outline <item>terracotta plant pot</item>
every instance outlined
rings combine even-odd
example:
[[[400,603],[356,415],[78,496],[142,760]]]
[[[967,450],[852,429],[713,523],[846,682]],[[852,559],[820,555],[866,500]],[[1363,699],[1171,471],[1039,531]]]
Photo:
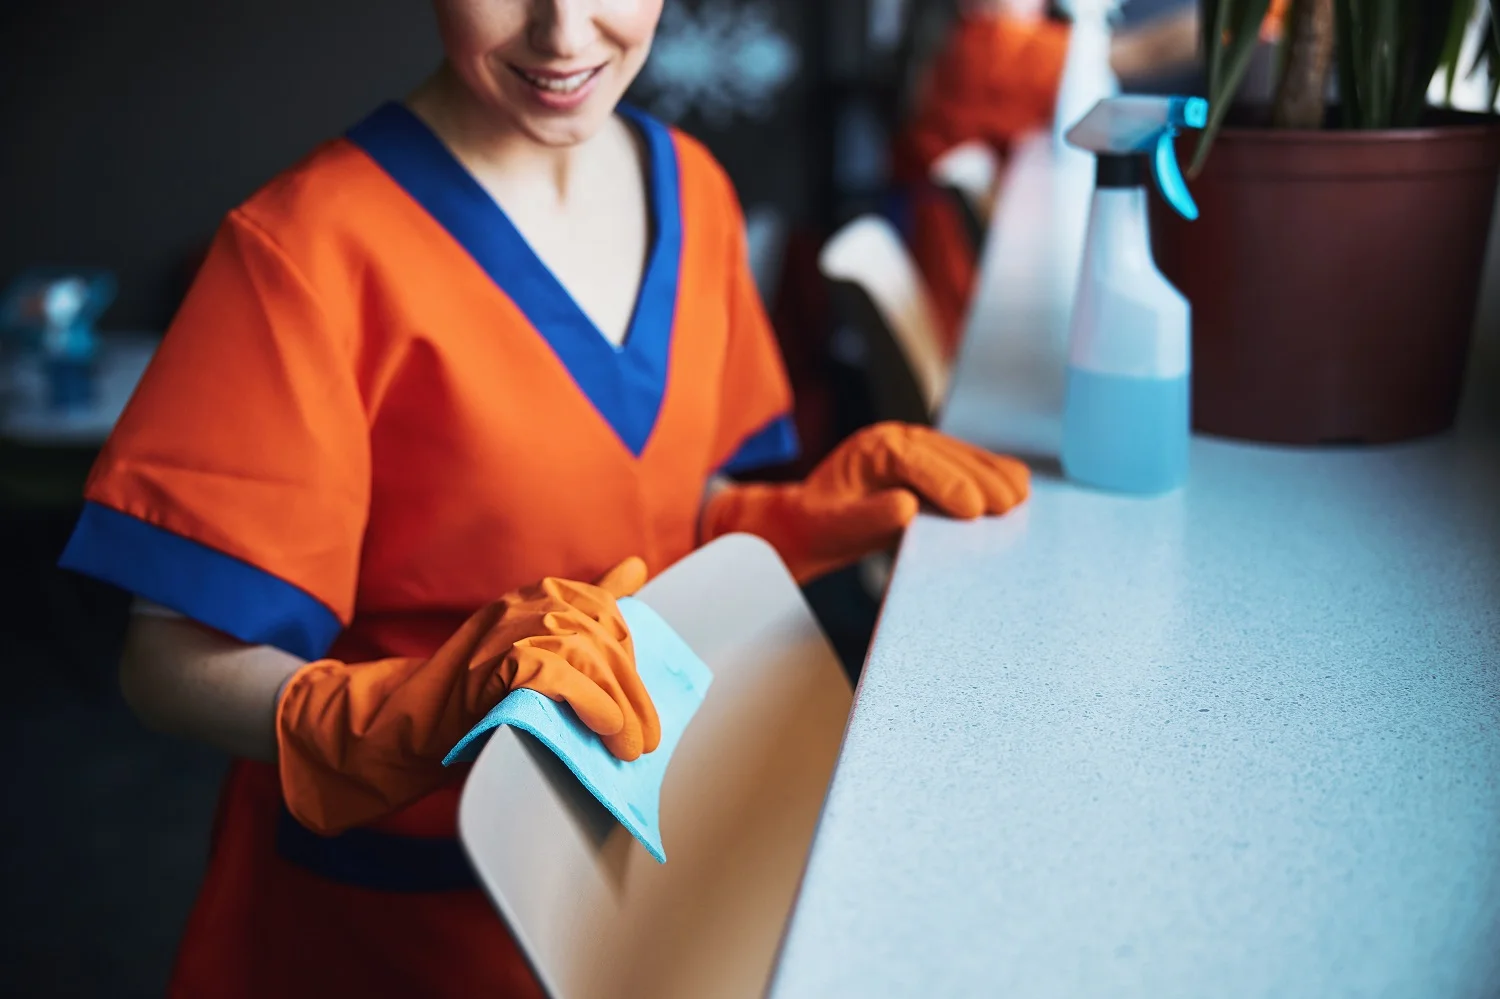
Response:
[[[1250,127],[1224,129],[1200,177],[1189,185],[1201,209],[1200,220],[1186,223],[1155,198],[1152,223],[1157,264],[1193,305],[1193,422],[1198,431],[1240,439],[1295,444],[1392,442],[1440,432],[1452,426],[1459,400],[1500,170],[1500,119],[1447,113],[1427,128],[1384,131],[1287,131]],[[1195,139],[1183,138],[1178,152],[1186,163]]]

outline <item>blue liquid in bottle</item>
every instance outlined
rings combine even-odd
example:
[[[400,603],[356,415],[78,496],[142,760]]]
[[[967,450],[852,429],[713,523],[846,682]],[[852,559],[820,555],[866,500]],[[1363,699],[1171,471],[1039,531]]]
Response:
[[[1082,483],[1106,490],[1142,494],[1159,494],[1178,488],[1186,478],[1190,421],[1188,376],[1160,379],[1103,374],[1069,366],[1063,424],[1062,462],[1066,475]]]

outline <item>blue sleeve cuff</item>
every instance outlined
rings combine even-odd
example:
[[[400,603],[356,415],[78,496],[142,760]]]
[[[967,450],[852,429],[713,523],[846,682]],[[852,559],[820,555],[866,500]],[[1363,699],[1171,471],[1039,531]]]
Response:
[[[800,443],[794,423],[789,415],[781,415],[745,440],[733,456],[719,470],[727,474],[736,474],[756,469],[784,464],[795,460],[801,453]]]
[[[249,644],[271,645],[310,661],[322,657],[342,629],[336,614],[309,593],[248,563],[127,514],[90,501],[85,509],[59,561],[61,567],[103,580],[173,610]]]

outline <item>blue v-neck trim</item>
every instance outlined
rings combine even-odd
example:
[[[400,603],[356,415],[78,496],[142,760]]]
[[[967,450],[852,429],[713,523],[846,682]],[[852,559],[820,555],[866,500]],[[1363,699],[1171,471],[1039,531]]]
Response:
[[[350,131],[347,138],[362,149],[449,233],[509,297],[548,344],[589,400],[633,455],[639,456],[651,436],[665,395],[680,268],[682,229],[677,156],[666,126],[636,109],[621,106],[618,110],[638,128],[647,145],[649,170],[648,191],[652,224],[652,243],[626,338],[618,349],[609,343],[521,235],[507,215],[415,113],[393,101],[381,107]]]

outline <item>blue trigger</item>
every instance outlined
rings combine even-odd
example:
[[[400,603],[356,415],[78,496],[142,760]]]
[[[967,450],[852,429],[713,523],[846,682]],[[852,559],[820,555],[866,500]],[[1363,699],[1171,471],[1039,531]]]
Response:
[[[1189,191],[1176,159],[1174,143],[1175,131],[1169,128],[1162,131],[1158,138],[1153,158],[1153,174],[1160,192],[1178,213],[1188,220],[1196,220],[1200,212]]]

